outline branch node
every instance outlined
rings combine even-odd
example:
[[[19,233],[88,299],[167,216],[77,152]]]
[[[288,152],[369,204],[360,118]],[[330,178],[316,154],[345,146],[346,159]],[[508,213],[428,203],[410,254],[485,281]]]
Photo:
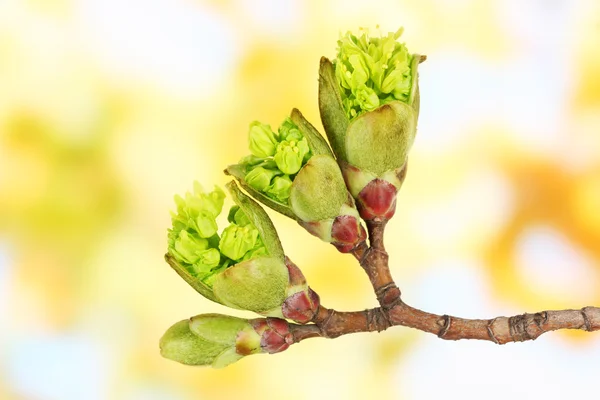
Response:
[[[400,291],[393,281],[381,287],[380,287],[375,291],[376,297],[380,304],[385,310],[389,310],[394,307],[399,303],[400,299]]]
[[[367,321],[367,325],[370,331],[376,330],[378,333],[387,329],[392,325],[386,312],[384,312],[380,307],[375,309],[371,309],[365,310]]]
[[[497,339],[492,327],[495,322],[497,319],[496,317],[488,322],[487,327],[486,325],[488,335],[491,340],[492,341],[497,344],[503,344]]]
[[[443,321],[443,325],[437,336],[440,338],[444,338],[445,334],[446,335],[450,328],[452,321],[452,317],[448,315],[443,315],[442,317]]]
[[[509,330],[511,338],[516,342],[521,342],[529,340],[533,340],[538,336],[532,336],[527,330],[530,319],[532,316],[535,322],[535,317],[530,314],[522,314],[516,316],[510,317],[508,322],[509,324]]]
[[[592,331],[592,326],[588,317],[586,313],[585,308],[584,308],[580,310],[580,311],[583,318],[585,330],[588,331]]]

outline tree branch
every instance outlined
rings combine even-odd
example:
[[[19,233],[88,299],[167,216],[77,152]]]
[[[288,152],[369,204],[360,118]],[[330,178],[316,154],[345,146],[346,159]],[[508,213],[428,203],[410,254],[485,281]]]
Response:
[[[384,232],[387,221],[373,220],[366,221],[370,244],[370,246],[367,250],[361,249],[361,254],[353,253],[368,276],[381,307],[385,309],[389,309],[394,306],[399,299],[401,294],[392,277],[388,265],[389,258],[384,246]]]
[[[446,315],[440,316],[411,307],[400,301],[389,310],[380,308],[351,312],[341,312],[321,307],[314,321],[314,325],[300,325],[290,324],[295,343],[313,337],[335,338],[350,333],[381,331],[393,326],[405,326],[434,334],[443,339],[450,340],[473,339],[490,341],[499,344],[534,340],[544,333],[562,329],[576,329],[590,332],[600,330],[600,307],[585,307],[579,310],[542,311],[534,314],[523,314],[510,317],[501,316],[491,319],[467,319]]]
[[[303,325],[289,324],[295,343],[313,337],[333,338],[352,333],[382,331],[392,326],[405,326],[437,335],[440,339],[451,340],[473,339],[490,341],[497,344],[534,340],[544,333],[562,329],[577,329],[591,332],[600,330],[600,307],[585,307],[579,310],[542,311],[534,314],[527,313],[510,317],[501,316],[491,319],[467,319],[446,315],[439,315],[423,311],[405,304],[401,299],[401,291],[396,285],[391,275],[388,264],[388,256],[384,244],[384,229],[387,221],[373,220],[366,221],[370,245],[363,244],[355,249],[352,253],[367,274],[381,307],[360,311],[342,312],[320,306],[312,321],[315,324]]]

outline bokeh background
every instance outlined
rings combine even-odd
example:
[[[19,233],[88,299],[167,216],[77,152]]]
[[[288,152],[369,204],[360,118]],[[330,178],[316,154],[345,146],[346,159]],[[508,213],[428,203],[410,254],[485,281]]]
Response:
[[[593,0],[420,0],[416,1],[268,0],[191,1],[185,0],[0,0],[0,399],[57,400],[146,399],[398,399],[479,398],[498,399],[513,395],[557,399],[585,397],[600,372],[600,335],[575,332],[547,334],[533,343],[501,346],[475,342],[446,342],[421,332],[399,327],[382,333],[305,341],[276,356],[253,356],[222,370],[185,367],[159,357],[158,339],[172,323],[198,313],[219,312],[252,318],[251,314],[228,310],[199,296],[162,261],[174,195],[190,189],[194,179],[209,187],[227,182],[221,170],[247,153],[246,127],[255,118],[276,126],[295,106],[320,128],[316,99],[318,60],[323,54],[333,58],[339,33],[379,24],[383,33],[404,25],[408,48],[430,57],[420,68],[422,103],[418,136],[411,154],[410,167],[386,241],[394,274],[409,304],[434,312],[478,318],[600,304],[600,2]],[[271,212],[287,253],[301,268],[326,305],[346,311],[376,305],[368,281],[353,259],[320,242],[283,217]]]

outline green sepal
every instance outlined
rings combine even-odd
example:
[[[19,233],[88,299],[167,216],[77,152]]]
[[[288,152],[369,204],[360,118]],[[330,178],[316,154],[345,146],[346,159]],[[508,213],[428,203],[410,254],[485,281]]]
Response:
[[[310,122],[306,120],[302,114],[298,109],[294,108],[291,113],[291,119],[298,127],[303,136],[307,139],[310,149],[313,155],[326,155],[333,156],[332,152],[324,138]]]
[[[233,308],[252,311],[261,314],[281,306],[286,298],[286,291],[289,281],[289,273],[282,259],[274,257],[259,257],[251,260],[241,262],[227,269],[216,276],[213,282],[213,291],[219,302]]]
[[[211,287],[205,284],[198,278],[192,275],[189,270],[178,262],[171,254],[167,253],[165,257],[166,262],[173,268],[178,275],[182,278],[193,288],[199,293],[206,298],[215,302],[219,302],[215,296]]]
[[[387,171],[397,169],[406,163],[408,152],[413,142],[416,131],[416,113],[412,107],[399,101],[394,101],[369,112],[360,115],[349,124],[346,140],[346,161],[359,168],[381,175]]]
[[[251,327],[248,320],[231,316],[216,314],[200,314],[189,319],[189,327],[192,332],[205,340],[224,345],[233,346],[236,342],[236,337],[238,332]]]
[[[260,205],[242,192],[234,181],[232,181],[225,185],[231,195],[233,200],[240,208],[244,213],[248,219],[258,231],[264,245],[271,256],[283,260],[285,256],[283,249],[275,228],[272,222],[266,213]]]
[[[424,61],[427,57],[417,54],[412,54],[413,59],[411,65],[411,91],[409,96],[408,103],[415,111],[416,119],[418,119],[420,108],[420,95],[418,79],[418,67],[420,63]]]
[[[237,354],[235,346],[227,349],[222,352],[216,357],[211,365],[213,368],[218,369],[223,368],[239,360],[245,356]]]
[[[211,365],[217,357],[227,349],[231,347],[231,345],[212,342],[204,339],[194,334],[190,329],[189,320],[182,320],[170,327],[161,338],[159,343],[161,355],[168,359],[189,365]]]
[[[286,216],[295,220],[298,220],[298,218],[287,204],[284,204],[274,200],[247,184],[245,180],[246,170],[246,166],[243,164],[235,164],[227,167],[224,172],[228,175],[232,176],[237,179],[237,181],[251,196],[270,208]]]
[[[293,182],[289,200],[290,205],[295,214],[303,221],[319,221],[337,216],[341,206],[348,199],[348,193],[341,173],[338,165],[332,157],[325,155],[320,155],[312,157],[297,175]]]
[[[319,108],[322,122],[328,139],[332,149],[338,159],[346,160],[345,143],[345,139],[349,123],[343,104],[339,86],[335,75],[335,71],[333,65],[329,59],[322,57],[320,62],[319,75]]]

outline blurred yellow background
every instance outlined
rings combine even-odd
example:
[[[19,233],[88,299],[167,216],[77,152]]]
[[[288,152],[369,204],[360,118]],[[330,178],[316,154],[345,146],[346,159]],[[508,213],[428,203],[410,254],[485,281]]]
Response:
[[[250,357],[222,370],[186,367],[159,357],[158,339],[172,323],[198,313],[217,312],[253,317],[209,302],[184,283],[163,261],[174,194],[190,190],[194,179],[208,187],[227,182],[221,171],[247,153],[246,133],[249,122],[258,119],[275,126],[296,106],[318,127],[317,72],[320,56],[334,57],[338,33],[379,24],[384,33],[405,26],[404,40],[412,51],[429,55],[420,69],[422,103],[419,128],[406,181],[386,237],[393,273],[408,303],[429,311],[478,318],[550,309],[600,304],[600,2],[580,0],[417,1],[265,0],[194,1],[190,0],[1,0],[0,5],[0,399],[112,399],[424,399],[453,398],[458,390],[464,399],[478,399],[483,388],[487,399],[500,399],[515,394],[556,399],[583,397],[600,371],[600,334],[551,333],[532,343],[502,346],[473,342],[446,342],[426,334],[400,327],[381,333],[305,341],[278,355]],[[367,278],[352,258],[317,240],[290,221],[270,211],[287,253],[301,268],[325,305],[346,311],[376,305]]]

